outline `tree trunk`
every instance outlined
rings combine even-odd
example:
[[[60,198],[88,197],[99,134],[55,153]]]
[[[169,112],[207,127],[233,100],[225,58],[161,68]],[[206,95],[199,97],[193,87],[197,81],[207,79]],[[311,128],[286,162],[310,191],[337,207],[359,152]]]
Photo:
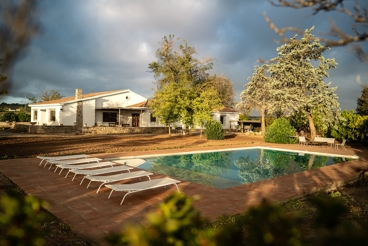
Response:
[[[262,106],[261,111],[261,135],[264,135],[266,131],[265,124],[265,108],[266,107]]]
[[[307,169],[310,170],[312,169],[313,164],[315,157],[316,156],[311,154],[310,157],[309,162],[308,160],[308,165]]]
[[[169,136],[171,136],[171,127],[169,123],[168,128],[169,132]]]
[[[307,116],[309,123],[310,130],[311,134],[311,140],[313,141],[316,136],[316,130],[313,120],[313,116],[312,118],[311,114],[308,114]]]
[[[202,131],[203,127],[201,125],[200,132],[200,138],[202,138]]]

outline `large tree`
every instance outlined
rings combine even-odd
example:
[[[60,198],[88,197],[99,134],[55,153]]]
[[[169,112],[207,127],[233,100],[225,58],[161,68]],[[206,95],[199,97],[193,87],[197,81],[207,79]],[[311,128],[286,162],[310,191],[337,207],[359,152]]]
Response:
[[[4,63],[2,69],[1,69],[3,73],[7,74],[8,78],[0,84],[0,91],[5,92],[11,87],[11,81],[12,69],[15,63],[24,53],[30,42],[39,32],[40,28],[37,19],[37,0],[0,0],[0,57]]]
[[[323,32],[321,37],[316,38],[327,47],[348,46],[348,50],[355,54],[361,62],[368,63],[368,54],[361,45],[362,42],[368,42],[368,13],[367,9],[364,5],[360,5],[357,0],[354,7],[345,3],[349,0],[267,0],[273,5],[279,7],[285,7],[297,9],[306,8],[311,8],[313,12],[313,16],[322,12],[328,12],[335,11],[343,14],[351,18],[351,26],[350,31],[343,30],[337,26],[333,19],[330,20],[330,29]],[[284,34],[289,31],[303,34],[302,30],[296,27],[288,27],[278,28],[266,14],[263,14],[270,27],[274,32],[280,36],[282,42],[289,42],[289,38]],[[368,87],[368,84],[360,82],[360,75],[357,75],[357,81],[360,86],[364,87]],[[262,58],[260,62],[264,62]]]
[[[6,80],[7,79],[7,75],[5,74],[1,74],[0,72],[0,83]],[[0,89],[0,96],[5,96],[7,93],[7,89]],[[2,59],[0,59],[0,68],[2,65]]]
[[[195,123],[203,122],[204,118],[203,113],[209,105],[211,110],[220,106],[218,97],[214,87],[209,84],[209,76],[208,72],[212,67],[212,59],[201,60],[194,58],[195,50],[185,42],[179,46],[179,51],[175,51],[175,39],[172,34],[168,37],[164,36],[161,48],[158,49],[156,53],[158,60],[149,64],[150,71],[153,72],[157,82],[157,89],[152,99],[151,108],[154,115],[161,121],[168,126],[174,122],[180,120],[187,126],[194,126]],[[212,103],[208,102],[208,95],[212,95]],[[201,97],[204,100],[195,100]],[[211,111],[207,112],[209,116]]]
[[[228,108],[232,108],[235,106],[234,99],[235,95],[232,82],[230,79],[223,75],[213,75],[208,78],[208,85],[217,91],[217,97],[220,99],[223,106]]]
[[[362,115],[368,115],[368,87],[367,87],[363,89],[362,94],[357,100],[357,104],[356,113]]]
[[[272,83],[271,90],[273,104],[269,111],[275,112],[281,109],[287,116],[295,112],[299,112],[304,115],[308,120],[312,138],[316,137],[316,131],[314,123],[313,115],[316,114],[320,117],[319,119],[323,125],[331,125],[336,126],[340,118],[340,109],[337,96],[335,92],[338,87],[330,88],[331,82],[327,84],[324,83],[324,78],[329,76],[328,71],[333,68],[336,68],[337,64],[334,59],[326,59],[322,56],[322,52],[328,48],[321,45],[314,37],[311,32],[313,28],[305,31],[303,36],[299,41],[296,35],[287,43],[277,49],[278,55],[268,67]]]
[[[246,89],[240,94],[241,102],[237,104],[237,108],[242,108],[255,109],[261,113],[261,131],[264,135],[266,130],[265,125],[265,114],[267,109],[271,107],[270,101],[272,96],[269,92],[272,92],[271,87],[271,82],[272,78],[270,78],[267,74],[268,65],[262,65],[261,67],[257,66],[255,67],[254,72],[252,76],[248,78],[249,82],[245,85]]]

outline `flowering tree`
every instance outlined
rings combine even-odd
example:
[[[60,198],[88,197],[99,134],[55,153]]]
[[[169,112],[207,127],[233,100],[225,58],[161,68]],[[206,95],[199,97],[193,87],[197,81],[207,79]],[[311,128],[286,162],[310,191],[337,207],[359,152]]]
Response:
[[[272,79],[267,74],[268,65],[262,65],[261,67],[257,66],[255,67],[254,72],[252,76],[248,78],[249,82],[245,85],[247,89],[243,91],[240,96],[242,101],[236,106],[239,108],[245,107],[251,109],[255,109],[261,113],[261,130],[263,135],[266,131],[265,124],[265,114],[267,109],[272,106],[270,105],[272,96],[270,88]]]

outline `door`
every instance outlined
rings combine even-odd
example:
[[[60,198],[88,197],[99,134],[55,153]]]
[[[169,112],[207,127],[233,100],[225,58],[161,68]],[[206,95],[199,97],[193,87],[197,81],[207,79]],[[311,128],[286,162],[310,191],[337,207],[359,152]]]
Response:
[[[139,127],[139,124],[140,114],[132,114],[132,127]]]

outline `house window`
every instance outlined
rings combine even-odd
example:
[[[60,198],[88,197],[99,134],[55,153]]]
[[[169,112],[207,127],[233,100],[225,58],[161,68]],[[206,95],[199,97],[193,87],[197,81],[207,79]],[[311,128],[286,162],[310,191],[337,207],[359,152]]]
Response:
[[[49,121],[55,121],[55,111],[53,110],[49,112],[51,113],[50,114]]]
[[[33,120],[37,120],[38,112],[39,111],[35,110],[33,112]]]
[[[117,122],[117,113],[115,112],[103,112],[103,122]]]
[[[225,116],[220,116],[220,120],[221,124],[224,124],[225,120]]]
[[[156,117],[151,114],[150,117],[150,122],[157,122],[157,121]]]

